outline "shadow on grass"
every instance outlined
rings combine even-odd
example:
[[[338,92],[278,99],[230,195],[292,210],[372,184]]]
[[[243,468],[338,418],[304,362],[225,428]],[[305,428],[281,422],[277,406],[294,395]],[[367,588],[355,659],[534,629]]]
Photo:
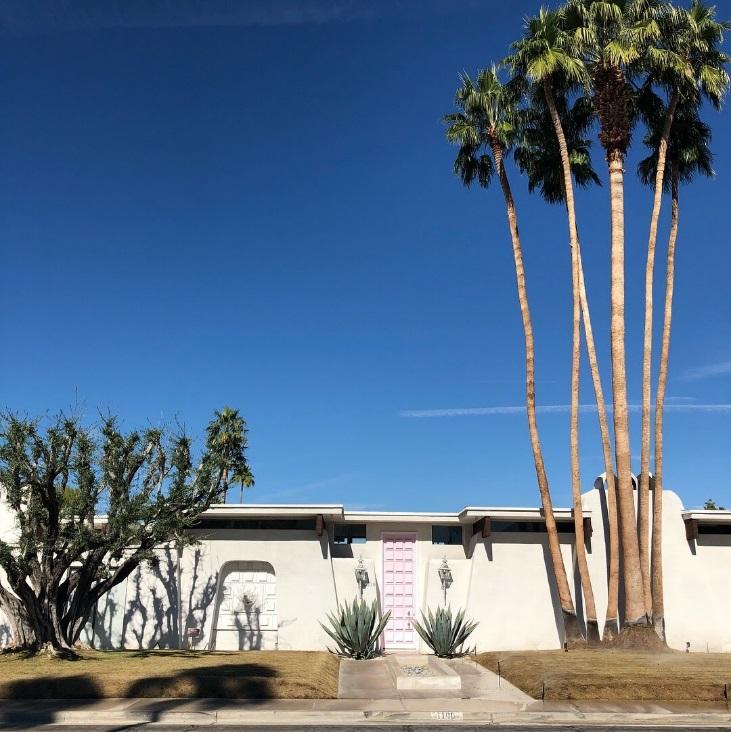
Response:
[[[170,675],[139,679],[131,684],[124,695],[129,698],[148,697],[204,698],[244,699],[256,702],[276,698],[274,685],[279,672],[263,664],[250,663],[209,666],[182,670]]]
[[[135,679],[128,683],[105,686],[103,678],[85,674],[77,675],[43,676],[10,680],[0,683],[0,699],[101,699],[111,697],[138,698],[180,698],[185,699],[216,698],[263,700],[275,698],[275,683],[279,674],[276,670],[266,665],[254,663],[235,664],[223,664],[183,669],[164,675],[157,675],[151,668],[148,676]],[[119,668],[119,676],[124,675],[124,663]]]
[[[255,663],[217,665],[181,670],[167,675],[138,678],[122,688],[106,688],[100,680],[90,675],[50,676],[12,680],[0,683],[0,697],[7,702],[0,704],[0,727],[18,723],[38,725],[54,723],[56,712],[78,709],[90,701],[113,697],[135,698],[144,700],[134,706],[134,711],[143,712],[150,716],[150,721],[158,721],[162,713],[172,711],[193,699],[237,700],[237,704],[256,705],[276,697],[275,686],[279,674],[274,668]],[[220,706],[220,702],[211,701],[196,708],[201,711]],[[124,665],[120,664],[120,675],[124,673]],[[103,710],[97,712],[103,720]]]
[[[59,709],[70,710],[83,705],[90,699],[99,699],[103,697],[102,690],[92,677],[83,674],[71,676],[17,679],[0,683],[0,697],[4,698],[0,705],[0,728],[12,725],[35,725],[50,724],[55,721],[55,714]],[[59,704],[49,700],[62,700]],[[33,700],[27,702],[21,700]]]

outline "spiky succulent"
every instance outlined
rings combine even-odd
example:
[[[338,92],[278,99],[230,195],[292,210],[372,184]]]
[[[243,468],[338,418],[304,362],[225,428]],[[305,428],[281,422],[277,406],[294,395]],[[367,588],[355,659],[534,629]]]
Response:
[[[379,621],[376,601],[369,605],[362,599],[355,599],[350,606],[346,601],[334,614],[329,612],[327,616],[331,629],[320,623],[324,630],[337,643],[337,653],[346,657],[359,660],[372,658],[380,654],[380,648],[379,639],[390,617],[390,611],[387,611]]]
[[[462,609],[453,617],[451,608],[438,607],[433,614],[430,608],[425,615],[422,611],[422,622],[413,621],[413,626],[419,635],[438,657],[449,658],[464,655],[470,651],[463,650],[464,643],[479,623],[475,621],[465,621],[464,617],[465,613]]]

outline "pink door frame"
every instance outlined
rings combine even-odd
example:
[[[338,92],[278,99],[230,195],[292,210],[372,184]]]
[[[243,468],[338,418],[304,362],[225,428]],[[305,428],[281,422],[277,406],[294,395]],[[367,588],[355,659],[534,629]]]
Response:
[[[418,637],[411,624],[411,619],[415,617],[417,604],[416,542],[417,534],[413,532],[382,532],[383,560],[383,577],[382,602],[383,612],[391,610],[391,616],[383,635],[383,644],[385,649],[415,650],[418,646]]]

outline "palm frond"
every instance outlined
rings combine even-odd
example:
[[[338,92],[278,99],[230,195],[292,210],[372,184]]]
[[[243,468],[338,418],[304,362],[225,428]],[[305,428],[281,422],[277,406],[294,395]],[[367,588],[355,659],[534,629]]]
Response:
[[[672,174],[664,177],[664,189],[669,190],[673,176],[685,183],[690,183],[697,174],[712,178],[715,174],[713,168],[713,154],[710,147],[712,134],[711,129],[700,117],[698,103],[678,106],[671,129],[667,152],[667,165]],[[643,142],[650,151],[649,155],[638,163],[638,176],[643,183],[651,186],[655,184],[659,146],[667,108],[660,103],[648,118],[648,129]]]

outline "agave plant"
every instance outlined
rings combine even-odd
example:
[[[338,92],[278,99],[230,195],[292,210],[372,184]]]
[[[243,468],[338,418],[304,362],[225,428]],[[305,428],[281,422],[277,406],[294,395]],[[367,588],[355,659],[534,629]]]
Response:
[[[465,655],[470,651],[463,651],[463,644],[479,623],[475,621],[464,621],[464,610],[460,610],[453,619],[451,608],[437,607],[435,614],[429,609],[426,616],[422,611],[422,622],[413,621],[413,626],[419,635],[438,657],[449,658]]]
[[[334,613],[327,616],[331,629],[320,623],[324,630],[336,642],[339,655],[354,659],[370,659],[380,654],[379,638],[383,631],[390,617],[390,611],[386,612],[378,623],[378,617],[376,601],[369,605],[362,599],[355,599],[350,607],[346,602]]]

